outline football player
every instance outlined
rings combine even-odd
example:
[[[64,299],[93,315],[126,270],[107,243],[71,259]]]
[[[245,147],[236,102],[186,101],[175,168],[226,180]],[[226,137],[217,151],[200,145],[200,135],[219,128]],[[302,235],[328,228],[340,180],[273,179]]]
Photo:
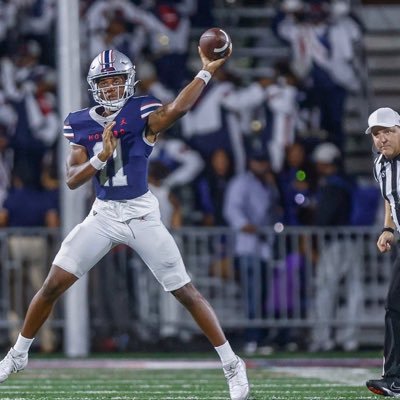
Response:
[[[24,369],[28,361],[28,351],[36,334],[49,315],[56,300],[75,282],[92,268],[111,248],[121,243],[128,245],[137,252],[166,291],[171,292],[188,310],[220,356],[229,387],[231,399],[240,400],[248,399],[249,387],[244,363],[233,351],[212,308],[191,282],[176,243],[161,221],[158,202],[154,195],[148,190],[147,178],[148,158],[156,142],[158,133],[168,128],[194,105],[215,71],[225,63],[231,52],[224,58],[212,62],[199,50],[203,68],[172,102],[163,106],[158,99],[151,96],[135,96],[135,68],[130,59],[116,50],[104,50],[91,63],[87,78],[96,106],[70,113],[65,121],[64,134],[71,144],[66,177],[69,188],[74,190],[92,178],[95,187],[96,199],[86,219],[74,228],[64,240],[42,287],[37,293],[29,306],[21,332],[15,344],[0,363],[0,382],[5,381],[10,374]]]

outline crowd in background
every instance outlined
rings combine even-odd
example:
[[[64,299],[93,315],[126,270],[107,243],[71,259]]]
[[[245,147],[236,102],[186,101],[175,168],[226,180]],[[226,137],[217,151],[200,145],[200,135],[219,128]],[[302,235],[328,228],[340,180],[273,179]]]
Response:
[[[229,65],[215,76],[198,102],[179,124],[162,135],[151,158],[158,165],[150,170],[151,189],[163,197],[166,225],[176,228],[180,225],[232,225],[230,194],[240,174],[252,174],[251,153],[264,153],[265,174],[261,182],[263,190],[271,193],[271,209],[264,213],[263,225],[279,221],[292,225],[332,224],[327,218],[320,220],[322,195],[326,185],[335,185],[348,192],[348,203],[338,224],[370,224],[372,220],[354,221],[351,204],[357,183],[344,175],[345,139],[343,124],[345,100],[349,92],[358,90],[361,83],[357,75],[356,55],[362,45],[362,26],[351,14],[346,1],[338,0],[331,3],[321,0],[303,2],[299,0],[285,0],[276,4],[276,16],[272,19],[273,30],[279,39],[290,48],[291,58],[274,63],[274,73],[251,80],[233,73]],[[54,0],[1,1],[0,30],[1,73],[0,84],[0,203],[10,213],[9,224],[44,225],[44,218],[12,217],[15,192],[25,199],[33,191],[40,191],[46,200],[38,202],[41,207],[56,207],[57,179],[57,148],[62,117],[57,113],[57,79],[55,42],[56,4]],[[190,0],[174,1],[80,0],[82,70],[86,72],[89,62],[104,48],[115,48],[128,55],[137,64],[138,94],[149,92],[165,103],[171,101],[181,88],[192,79],[196,67],[191,67],[190,48],[193,41],[190,29],[214,26],[213,2]],[[82,77],[83,105],[93,105],[89,97]],[[321,164],[335,164],[334,172],[326,174]],[[316,129],[323,133],[319,136],[312,135]],[[177,212],[183,215],[172,218]]]
[[[343,123],[347,95],[360,89],[357,55],[362,47],[362,25],[350,12],[347,2],[342,0],[323,1],[284,0],[276,3],[276,14],[272,21],[272,28],[277,39],[290,49],[290,58],[274,63],[273,73],[253,78],[239,75],[228,65],[217,72],[193,108],[176,126],[161,134],[152,154],[149,175],[150,190],[159,198],[162,217],[166,226],[175,229],[184,225],[209,226],[230,226],[241,234],[236,250],[238,256],[250,255],[260,239],[256,234],[260,228],[276,224],[332,226],[374,224],[379,195],[375,186],[361,186],[357,178],[343,168],[346,148],[346,134]],[[63,117],[57,112],[57,82],[63,78],[56,73],[56,0],[1,0],[0,7],[0,226],[43,226],[54,227],[58,225],[58,192],[60,183],[58,179],[57,150]],[[201,67],[192,55],[191,46],[197,44],[191,29],[202,30],[217,24],[213,14],[214,0],[131,0],[80,0],[82,72],[86,73],[89,63],[101,51],[108,48],[117,49],[132,58],[137,70],[137,94],[150,93],[165,103],[171,101],[183,86],[189,82]],[[82,75],[83,106],[93,106],[85,80]],[[251,1],[255,5],[266,5],[265,1]]]

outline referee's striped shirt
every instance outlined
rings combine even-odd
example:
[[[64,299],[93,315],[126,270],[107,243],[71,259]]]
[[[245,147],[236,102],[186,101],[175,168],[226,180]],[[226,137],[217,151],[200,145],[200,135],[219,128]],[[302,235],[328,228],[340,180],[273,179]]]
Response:
[[[389,202],[391,210],[393,221],[395,223],[397,231],[400,232],[400,160],[400,155],[391,160],[386,159],[381,153],[376,159],[374,163],[374,176],[380,187],[383,198]]]

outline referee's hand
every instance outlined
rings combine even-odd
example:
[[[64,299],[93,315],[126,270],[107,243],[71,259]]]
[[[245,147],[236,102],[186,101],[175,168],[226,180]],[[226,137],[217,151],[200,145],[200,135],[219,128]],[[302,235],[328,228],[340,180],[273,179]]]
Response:
[[[386,231],[386,232],[381,233],[379,237],[377,242],[377,246],[380,252],[383,253],[387,252],[391,250],[391,247],[394,241],[394,234]]]

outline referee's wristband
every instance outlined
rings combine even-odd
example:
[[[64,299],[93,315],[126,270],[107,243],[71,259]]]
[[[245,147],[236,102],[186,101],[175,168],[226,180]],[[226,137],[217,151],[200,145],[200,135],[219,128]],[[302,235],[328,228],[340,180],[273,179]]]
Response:
[[[194,77],[197,78],[198,78],[204,81],[205,85],[207,85],[210,80],[212,76],[210,72],[205,70],[200,70],[198,74]]]
[[[101,170],[106,166],[107,162],[108,161],[101,161],[97,155],[93,155],[95,156],[91,157],[89,161],[92,166],[97,170]]]
[[[383,233],[384,232],[389,232],[393,234],[395,233],[395,230],[393,228],[389,227],[384,227],[381,232]]]

